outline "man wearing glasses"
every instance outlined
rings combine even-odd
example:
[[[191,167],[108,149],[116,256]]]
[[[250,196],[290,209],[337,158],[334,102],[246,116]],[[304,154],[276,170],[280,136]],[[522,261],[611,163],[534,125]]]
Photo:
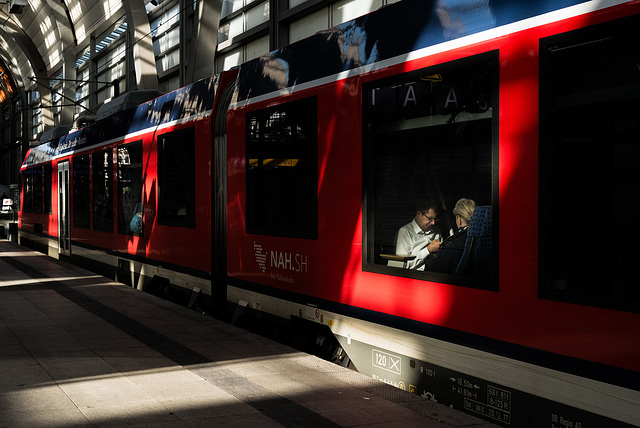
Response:
[[[389,266],[403,267],[408,269],[425,270],[425,263],[430,254],[436,253],[439,249],[442,241],[442,236],[435,227],[438,220],[438,206],[434,201],[428,200],[419,202],[416,207],[417,209],[414,219],[409,223],[399,229],[396,246],[396,255],[403,256],[411,256],[411,258],[407,257],[405,261],[400,262],[391,259],[388,263]]]

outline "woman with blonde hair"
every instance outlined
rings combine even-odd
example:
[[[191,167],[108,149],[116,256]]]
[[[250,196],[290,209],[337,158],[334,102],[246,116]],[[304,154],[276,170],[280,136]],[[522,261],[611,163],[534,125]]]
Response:
[[[433,272],[455,273],[458,264],[463,253],[467,235],[467,229],[476,205],[475,201],[467,198],[462,198],[456,202],[453,212],[457,228],[453,235],[444,240],[438,252],[427,263],[426,269]]]
[[[465,198],[461,198],[456,204],[453,210],[453,213],[456,217],[456,224],[459,229],[468,227],[472,215],[474,210],[475,210],[476,204],[473,200]]]

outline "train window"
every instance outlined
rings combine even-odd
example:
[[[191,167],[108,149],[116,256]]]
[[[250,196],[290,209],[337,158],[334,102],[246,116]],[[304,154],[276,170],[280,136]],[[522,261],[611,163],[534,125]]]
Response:
[[[33,198],[33,191],[32,170],[31,168],[23,170],[23,187],[24,195],[22,205],[22,211],[26,213],[31,213],[33,210],[32,200]]]
[[[158,187],[159,191],[158,198],[158,222],[163,225],[195,228],[195,127],[185,129],[164,134],[158,136]]]
[[[312,239],[317,239],[317,99],[313,97],[280,105],[248,114],[246,120],[247,143],[246,148],[247,159],[246,192],[246,227],[248,233]]]
[[[33,191],[33,212],[38,214],[43,213],[43,171],[41,166],[37,166],[32,169]]]
[[[45,213],[52,214],[52,167],[51,163],[44,164],[44,207]]]
[[[93,153],[92,157],[93,169],[93,229],[106,232],[113,232],[113,157],[111,149],[105,150]]]
[[[90,188],[89,165],[89,155],[80,155],[73,157],[73,203],[74,227],[90,229]]]
[[[118,166],[118,232],[122,234],[142,234],[143,230],[142,223],[142,194],[143,190],[142,185],[143,170],[142,163],[142,144],[141,141],[119,146],[117,150]]]
[[[493,52],[375,82],[363,87],[364,124],[363,135],[365,188],[364,193],[364,233],[363,269],[370,271],[472,287],[497,290],[497,213],[494,208],[497,195],[497,54]]]
[[[540,209],[539,213],[540,297],[640,313],[640,289],[634,264],[640,257],[637,243],[639,236],[637,225],[640,220],[634,201],[640,176],[637,160],[640,156],[640,53],[640,21],[637,17],[540,40]]]

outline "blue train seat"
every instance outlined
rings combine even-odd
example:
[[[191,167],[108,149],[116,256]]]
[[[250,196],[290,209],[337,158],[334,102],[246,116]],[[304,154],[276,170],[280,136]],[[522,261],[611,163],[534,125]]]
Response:
[[[467,232],[467,237],[463,254],[456,270],[456,274],[466,276],[485,279],[489,279],[491,275],[492,243],[492,206],[477,206],[474,211]]]

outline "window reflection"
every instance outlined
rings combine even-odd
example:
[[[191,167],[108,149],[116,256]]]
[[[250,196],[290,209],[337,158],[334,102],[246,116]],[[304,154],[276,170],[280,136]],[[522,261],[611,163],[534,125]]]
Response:
[[[143,177],[142,154],[142,142],[136,142],[118,147],[118,232],[122,234],[143,234],[142,213],[142,191]]]
[[[73,157],[73,215],[75,227],[89,229],[90,227],[90,196],[89,163],[89,155],[80,155]]]
[[[315,239],[317,235],[317,110],[315,97],[252,113],[247,118],[247,232],[281,236],[289,236]]]
[[[113,232],[113,208],[112,153],[111,149],[93,153],[93,226],[94,230],[109,232]]]

